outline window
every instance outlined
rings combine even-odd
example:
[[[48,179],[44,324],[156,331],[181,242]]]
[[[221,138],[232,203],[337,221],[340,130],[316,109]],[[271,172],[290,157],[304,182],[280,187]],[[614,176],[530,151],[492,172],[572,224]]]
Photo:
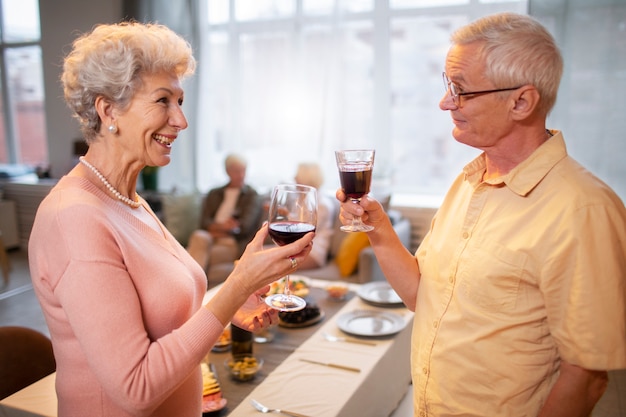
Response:
[[[322,164],[326,175],[325,189],[332,194],[339,184],[332,151],[339,148],[373,147],[377,150],[373,194],[393,192],[394,197],[416,197],[436,205],[456,175],[479,151],[453,141],[449,114],[437,108],[442,95],[441,76],[452,31],[480,16],[505,10],[531,14],[547,25],[562,51],[566,64],[557,102],[547,126],[563,130],[569,153],[626,199],[626,141],[622,140],[626,119],[621,116],[626,81],[625,4],[623,0],[608,0],[600,2],[541,0],[204,0],[208,6],[202,22],[203,50],[199,70],[202,117],[198,118],[197,132],[202,132],[196,152],[198,188],[202,191],[226,181],[222,162],[227,152],[240,152],[249,159],[248,182],[262,191],[281,181],[291,181],[298,162],[314,160]]]
[[[48,162],[45,116],[43,78],[40,39],[39,8],[37,0],[2,0],[0,26],[1,37],[0,48],[0,75],[2,91],[0,105],[0,163],[9,164],[19,163],[44,169]]]
[[[438,109],[438,102],[443,94],[440,80],[451,32],[477,16],[501,10],[526,11],[526,1],[501,1],[449,0],[441,1],[407,0],[382,1],[368,0],[207,0],[206,32],[208,65],[200,66],[203,88],[201,95],[209,116],[200,121],[199,132],[205,132],[197,156],[198,186],[202,191],[225,181],[222,161],[229,151],[241,152],[249,160],[248,181],[258,189],[265,190],[282,181],[291,181],[299,162],[315,160],[323,166],[326,179],[324,188],[333,193],[339,185],[333,150],[341,148],[373,147],[377,150],[373,186],[373,193],[404,193],[442,195],[465,163],[478,152],[451,139],[449,114]]]

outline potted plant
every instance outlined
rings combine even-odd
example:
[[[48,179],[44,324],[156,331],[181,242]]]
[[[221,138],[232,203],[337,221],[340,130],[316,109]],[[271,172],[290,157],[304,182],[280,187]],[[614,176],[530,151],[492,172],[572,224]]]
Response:
[[[143,190],[148,191],[158,191],[158,174],[159,166],[145,166],[141,172],[142,183],[143,185]]]

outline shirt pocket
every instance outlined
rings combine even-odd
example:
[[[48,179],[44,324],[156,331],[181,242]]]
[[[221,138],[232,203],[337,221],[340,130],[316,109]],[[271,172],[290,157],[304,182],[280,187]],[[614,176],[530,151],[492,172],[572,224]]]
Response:
[[[468,247],[461,256],[457,277],[458,281],[458,289],[457,296],[461,299],[467,301],[469,305],[484,311],[495,312],[502,312],[515,310],[517,304],[523,272],[528,259],[527,255],[523,252],[510,250],[503,246],[494,243],[485,245],[483,241],[481,245]]]

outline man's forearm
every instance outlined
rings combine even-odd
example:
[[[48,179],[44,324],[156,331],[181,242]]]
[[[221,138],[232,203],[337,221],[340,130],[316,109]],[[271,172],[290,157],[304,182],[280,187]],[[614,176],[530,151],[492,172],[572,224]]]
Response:
[[[606,389],[608,382],[608,375],[606,371],[594,371],[585,369],[562,361],[560,368],[560,374],[543,407],[539,417],[588,417]]]

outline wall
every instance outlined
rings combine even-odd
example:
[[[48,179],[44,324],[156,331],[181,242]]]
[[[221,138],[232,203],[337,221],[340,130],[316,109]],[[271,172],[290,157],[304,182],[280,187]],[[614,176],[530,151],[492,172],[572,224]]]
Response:
[[[82,137],[77,122],[72,118],[71,113],[65,104],[60,83],[63,56],[68,52],[72,42],[79,33],[88,32],[96,23],[110,23],[120,21],[123,15],[123,0],[92,1],[78,0],[40,0],[42,48],[42,58],[44,69],[46,119],[51,173],[53,177],[58,178],[68,172],[73,165],[73,142]]]

